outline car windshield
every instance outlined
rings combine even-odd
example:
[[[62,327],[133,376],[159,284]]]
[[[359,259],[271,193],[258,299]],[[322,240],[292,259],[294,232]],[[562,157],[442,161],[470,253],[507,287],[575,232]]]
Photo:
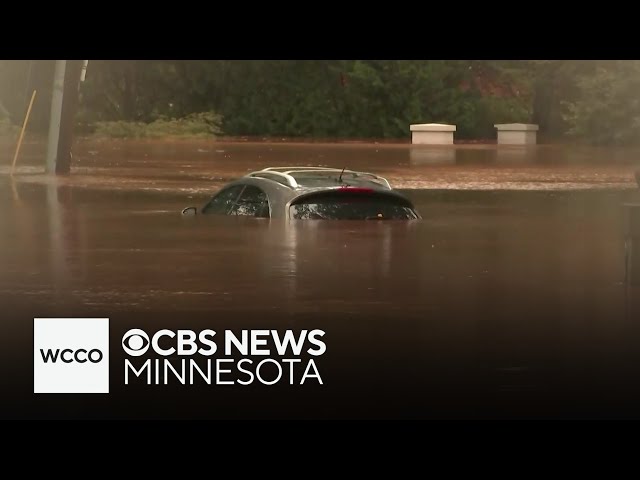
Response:
[[[395,197],[383,195],[363,195],[325,194],[314,196],[292,204],[290,208],[291,218],[296,219],[360,220],[409,220],[418,218],[413,208],[404,201]]]

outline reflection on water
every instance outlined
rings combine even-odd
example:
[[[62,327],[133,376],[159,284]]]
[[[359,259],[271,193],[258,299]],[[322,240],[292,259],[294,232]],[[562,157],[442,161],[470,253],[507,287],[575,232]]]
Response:
[[[410,164],[415,166],[420,165],[457,165],[462,166],[485,165],[500,165],[504,166],[515,165],[535,165],[544,159],[548,163],[547,151],[537,146],[505,146],[465,148],[454,148],[447,146],[411,145],[410,150]],[[566,163],[570,157],[556,154],[550,165],[558,166]]]
[[[47,209],[46,214],[49,221],[49,240],[51,260],[51,269],[53,280],[54,293],[59,294],[63,291],[69,277],[69,273],[66,260],[70,252],[67,244],[69,232],[68,231],[73,229],[73,225],[69,224],[65,224],[63,206],[59,197],[63,192],[53,184],[46,186],[46,203]]]
[[[453,148],[441,146],[427,146],[420,145],[410,147],[410,161],[411,165],[452,165],[456,164],[458,151]]]

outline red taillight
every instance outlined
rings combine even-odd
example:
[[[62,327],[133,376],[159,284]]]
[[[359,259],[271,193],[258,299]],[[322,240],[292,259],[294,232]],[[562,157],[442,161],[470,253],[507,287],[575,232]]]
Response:
[[[374,191],[373,189],[369,188],[359,187],[343,186],[338,189],[341,191],[346,191],[356,193],[373,193]]]

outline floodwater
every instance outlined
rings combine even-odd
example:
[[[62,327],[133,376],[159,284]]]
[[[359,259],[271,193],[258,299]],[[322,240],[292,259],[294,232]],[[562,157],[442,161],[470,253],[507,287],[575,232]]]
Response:
[[[633,178],[635,152],[564,147],[502,148],[495,147],[417,148],[408,145],[229,143],[104,142],[80,144],[75,151],[73,175],[56,179],[42,173],[40,146],[28,146],[14,178],[0,174],[0,305],[4,306],[2,369],[9,394],[1,401],[2,417],[343,418],[541,418],[639,418],[640,291],[625,285],[624,203],[640,200]],[[268,387],[222,393],[220,387],[131,393],[121,384],[121,362],[112,368],[112,394],[106,398],[31,395],[32,318],[41,316],[110,317],[113,331],[113,363],[122,333],[131,328],[211,328],[324,329],[327,346],[323,386],[273,389]],[[290,222],[243,218],[183,217],[178,213],[186,205],[201,205],[222,183],[251,169],[293,164],[341,166],[381,173],[413,199],[424,220],[417,222]],[[23,375],[16,375],[15,365],[24,360]],[[9,170],[8,154],[1,167]]]

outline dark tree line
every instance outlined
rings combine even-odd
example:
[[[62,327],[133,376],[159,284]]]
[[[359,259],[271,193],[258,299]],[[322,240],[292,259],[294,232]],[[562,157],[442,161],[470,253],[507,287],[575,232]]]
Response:
[[[637,98],[640,75],[640,61],[425,61],[365,60],[297,61],[283,60],[225,61],[139,60],[113,61],[91,60],[81,92],[78,128],[87,132],[99,121],[151,122],[158,119],[181,118],[194,113],[214,112],[222,117],[222,131],[228,135],[308,137],[407,138],[409,123],[438,122],[457,124],[457,138],[491,138],[495,136],[494,123],[532,122],[540,124],[541,134],[553,139],[569,136],[601,143],[633,143],[640,132],[640,103]],[[54,61],[0,61],[0,119],[20,124],[32,89],[38,89],[38,98],[32,116],[32,129],[44,131],[47,127]]]

